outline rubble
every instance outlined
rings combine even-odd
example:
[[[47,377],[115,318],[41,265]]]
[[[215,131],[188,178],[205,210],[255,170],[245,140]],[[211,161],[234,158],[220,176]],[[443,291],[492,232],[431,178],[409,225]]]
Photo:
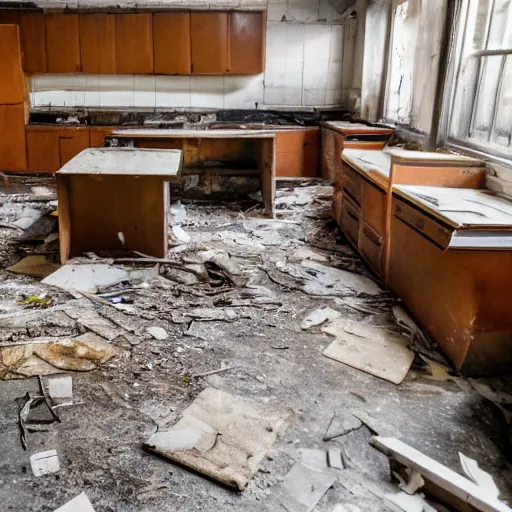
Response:
[[[56,450],[48,450],[50,451],[41,452],[31,455],[30,460],[31,467],[33,472],[34,476],[39,477],[50,474],[60,472],[60,466],[59,461]]]

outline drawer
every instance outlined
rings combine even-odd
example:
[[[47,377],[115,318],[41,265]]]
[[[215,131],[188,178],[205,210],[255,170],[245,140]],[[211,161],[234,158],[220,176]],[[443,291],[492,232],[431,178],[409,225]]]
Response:
[[[362,197],[361,202],[362,218],[365,224],[372,228],[376,233],[385,233],[386,225],[387,199],[388,197],[386,192],[364,179],[362,179],[361,182]]]
[[[356,248],[358,247],[360,222],[361,218],[360,211],[352,204],[350,198],[343,194],[341,213],[341,228],[343,232]]]
[[[361,201],[362,189],[362,179],[360,175],[349,166],[345,163],[343,163],[343,177],[342,181],[343,185],[343,192],[350,197],[359,205]]]
[[[367,224],[363,223],[359,239],[359,249],[360,253],[365,260],[376,273],[381,276],[383,275],[383,265],[384,243],[383,237],[376,232]]]
[[[397,198],[393,199],[393,215],[407,224],[415,230],[428,238],[441,248],[446,249],[449,245],[452,235],[452,230],[442,225],[439,221],[432,218],[420,210]]]

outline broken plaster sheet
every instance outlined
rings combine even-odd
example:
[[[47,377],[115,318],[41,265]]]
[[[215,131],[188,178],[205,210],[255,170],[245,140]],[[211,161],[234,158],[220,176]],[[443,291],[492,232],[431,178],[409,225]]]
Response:
[[[334,321],[321,331],[336,336],[335,340],[324,350],[323,355],[330,358],[395,384],[400,384],[405,378],[414,359],[414,353],[406,347],[407,339],[383,328],[376,326],[354,322]]]
[[[86,494],[82,492],[81,494],[77,496],[67,503],[55,510],[55,512],[96,512]]]
[[[279,409],[212,388],[208,388],[201,392],[191,405],[183,412],[182,417],[169,432],[159,432],[150,437],[144,446],[149,450],[240,491],[244,489],[280,433],[285,427],[292,414],[291,410]]]
[[[58,270],[44,279],[42,283],[60,288],[69,291],[96,293],[99,288],[105,288],[129,279],[129,273],[124,269],[105,264],[86,264],[82,265],[66,264]]]
[[[56,450],[48,450],[50,451],[41,452],[31,455],[30,460],[31,467],[33,472],[34,476],[39,477],[50,474],[60,472],[60,466],[58,456]]]
[[[322,307],[316,309],[307,315],[307,317],[302,321],[301,325],[301,329],[307,330],[313,327],[321,325],[328,321],[332,321],[341,317],[341,313],[329,307]]]
[[[396,512],[436,512],[436,509],[429,505],[422,496],[418,494],[410,495],[402,491],[395,494],[387,494],[384,498],[385,503],[390,507],[390,509]]]
[[[284,480],[276,490],[276,494],[281,505],[286,512],[308,512],[312,511],[323,496],[336,480],[336,476],[331,473],[318,471],[299,462],[294,465],[286,476]]]
[[[512,509],[503,502],[497,499],[493,492],[489,492],[488,488],[482,487],[406,444],[394,437],[382,437],[378,436],[371,439],[371,445],[378,450],[392,458],[400,464],[421,474],[425,481],[432,483],[429,487],[433,493],[433,488],[440,488],[443,493],[448,493],[455,500],[459,500],[463,503],[468,503],[476,510],[484,512],[512,512]]]
[[[378,295],[382,293],[381,289],[373,280],[355,273],[323,265],[314,261],[308,260],[303,260],[300,265],[281,261],[276,263],[276,267],[281,271],[288,274],[302,282],[302,290],[310,295],[321,296],[337,296],[341,297],[365,295]]]

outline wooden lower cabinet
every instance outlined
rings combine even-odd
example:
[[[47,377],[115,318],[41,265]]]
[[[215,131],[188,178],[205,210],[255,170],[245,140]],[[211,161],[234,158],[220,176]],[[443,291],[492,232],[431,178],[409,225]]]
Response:
[[[278,130],[276,134],[276,177],[317,177],[319,164],[319,129],[315,127],[314,128],[294,130]]]
[[[112,133],[114,130],[119,128],[119,126],[91,126],[89,136],[89,147],[104,147],[104,138]]]
[[[22,172],[27,170],[27,156],[25,134],[26,106],[24,103],[15,105],[0,105],[0,171]]]
[[[27,126],[26,133],[28,161],[28,171],[37,172],[55,172],[69,160],[88,147],[90,143],[88,127],[67,127],[45,126]]]

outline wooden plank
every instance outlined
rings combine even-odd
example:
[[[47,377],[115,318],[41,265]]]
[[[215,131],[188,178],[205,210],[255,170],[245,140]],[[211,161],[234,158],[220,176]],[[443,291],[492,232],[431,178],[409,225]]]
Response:
[[[116,14],[116,55],[117,73],[134,74],[149,74],[153,73],[153,48],[152,17],[152,13],[141,13],[137,14]]]
[[[46,16],[46,38],[47,60],[47,69],[49,73],[76,73],[81,71],[80,54],[79,27],[78,14],[48,13]]]
[[[325,121],[322,125],[345,135],[372,134],[387,134],[391,135],[395,129],[392,128],[380,127],[376,126],[366,125],[362,123],[354,123],[346,121]]]
[[[23,172],[27,170],[27,153],[25,133],[25,104],[19,104],[17,105],[0,105],[0,171],[10,171]]]
[[[93,74],[116,74],[116,62],[115,15],[103,13],[79,13],[80,47],[82,72]]]
[[[72,256],[91,251],[124,252],[136,250],[152,256],[162,258],[167,255],[167,219],[165,203],[165,184],[162,177],[150,176],[141,177],[117,175],[57,175],[67,177],[70,181],[70,203],[72,234]],[[123,233],[124,245],[120,239],[118,233]]]
[[[167,12],[165,13],[153,13],[153,35],[154,57],[154,72],[157,74],[165,74],[169,75],[182,74],[186,75],[191,73],[191,57],[190,12]]]
[[[414,151],[406,150],[399,148],[392,148],[387,151],[392,157],[394,162],[405,164],[417,165],[426,164],[431,164],[447,166],[483,167],[485,163],[481,160],[457,154],[449,153]]]
[[[59,143],[60,165],[61,167],[83,150],[89,147],[89,127],[59,127],[58,130]]]
[[[48,71],[46,47],[46,22],[44,12],[22,12],[20,15],[20,21],[21,43],[23,58],[23,70],[27,73],[45,73]]]
[[[227,71],[228,59],[228,13],[224,12],[210,12],[191,12],[191,45],[192,67],[192,74],[225,74]]]
[[[65,264],[69,258],[71,253],[71,237],[72,233],[71,228],[70,203],[69,188],[69,177],[62,175],[57,175],[58,210],[59,232],[59,236],[60,258],[61,264]]]
[[[56,172],[60,167],[60,158],[58,130],[54,127],[32,126],[26,126],[26,134],[28,161],[27,163],[29,171],[40,172]]]
[[[22,66],[19,25],[0,25],[0,46],[1,50],[0,67],[0,104],[7,105],[19,104],[25,102],[25,81]]]
[[[228,69],[230,74],[257,74],[264,72],[265,56],[266,22],[266,11],[234,11],[229,14],[229,60]]]
[[[275,183],[275,172],[276,150],[276,138],[268,140],[261,140],[260,155],[260,177],[261,187],[265,211],[272,219],[274,216],[274,209],[276,188]]]

